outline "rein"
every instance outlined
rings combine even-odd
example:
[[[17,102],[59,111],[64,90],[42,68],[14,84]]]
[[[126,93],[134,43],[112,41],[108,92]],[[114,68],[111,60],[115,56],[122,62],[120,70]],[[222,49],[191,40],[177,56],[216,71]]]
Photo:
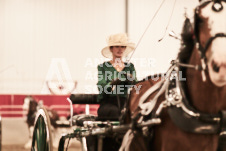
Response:
[[[196,70],[200,70],[201,72],[202,68],[200,65],[195,65],[189,64],[181,63],[178,61],[174,60],[170,63],[172,64],[176,64],[179,68],[179,65],[181,67],[192,68]]]

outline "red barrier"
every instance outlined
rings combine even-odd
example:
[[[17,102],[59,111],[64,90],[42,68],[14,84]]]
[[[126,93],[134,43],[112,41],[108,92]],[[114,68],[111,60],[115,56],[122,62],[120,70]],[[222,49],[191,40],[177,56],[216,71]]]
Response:
[[[26,116],[27,113],[28,112],[23,110],[24,98],[28,95],[0,95],[0,113],[2,117],[21,117]],[[66,95],[32,95],[37,101],[41,101],[42,100],[45,107],[47,108],[56,110],[60,116],[68,116],[70,113],[70,106],[68,101],[66,99],[70,96]],[[80,105],[76,104],[74,105],[73,106],[74,110],[74,114],[78,114],[85,113],[85,111],[86,105]],[[97,110],[99,106],[100,105],[89,105],[89,110],[90,114],[98,115],[97,114]]]

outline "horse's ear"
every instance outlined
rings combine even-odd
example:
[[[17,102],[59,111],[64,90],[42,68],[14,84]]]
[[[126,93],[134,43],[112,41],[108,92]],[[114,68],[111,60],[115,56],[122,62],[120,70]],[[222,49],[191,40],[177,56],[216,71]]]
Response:
[[[191,55],[191,51],[193,50],[194,44],[194,32],[192,24],[189,18],[187,17],[186,16],[183,26],[181,36],[182,41],[181,46],[180,52],[178,54],[178,58],[180,62],[184,63],[188,63],[189,60]]]

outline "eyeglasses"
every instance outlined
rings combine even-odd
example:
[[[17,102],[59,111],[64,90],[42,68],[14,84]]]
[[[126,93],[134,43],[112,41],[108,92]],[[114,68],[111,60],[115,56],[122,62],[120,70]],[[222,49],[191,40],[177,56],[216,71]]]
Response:
[[[113,46],[116,48],[126,48],[126,46]]]

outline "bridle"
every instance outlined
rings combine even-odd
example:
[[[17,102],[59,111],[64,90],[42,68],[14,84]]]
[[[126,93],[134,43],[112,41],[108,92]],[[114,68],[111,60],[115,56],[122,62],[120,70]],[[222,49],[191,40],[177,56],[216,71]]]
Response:
[[[199,23],[200,19],[198,15],[200,11],[200,9],[204,7],[210,3],[211,2],[213,2],[212,9],[213,11],[218,12],[222,11],[223,9],[223,7],[222,2],[226,2],[226,0],[204,0],[206,1],[201,1],[200,5],[195,8],[194,23],[194,30],[193,28],[191,32],[193,32],[194,36],[194,43],[197,49],[199,50],[201,59],[201,64],[200,66],[196,65],[191,66],[193,65],[188,66],[184,64],[181,64],[182,67],[189,67],[193,68],[197,70],[201,70],[202,74],[203,82],[206,79],[204,71],[207,70],[207,59],[205,54],[208,49],[212,43],[216,38],[222,38],[222,37],[226,38],[226,33],[217,33],[213,36],[209,38],[206,42],[204,46],[203,47],[200,41],[199,34]],[[191,25],[190,21],[189,22]]]

